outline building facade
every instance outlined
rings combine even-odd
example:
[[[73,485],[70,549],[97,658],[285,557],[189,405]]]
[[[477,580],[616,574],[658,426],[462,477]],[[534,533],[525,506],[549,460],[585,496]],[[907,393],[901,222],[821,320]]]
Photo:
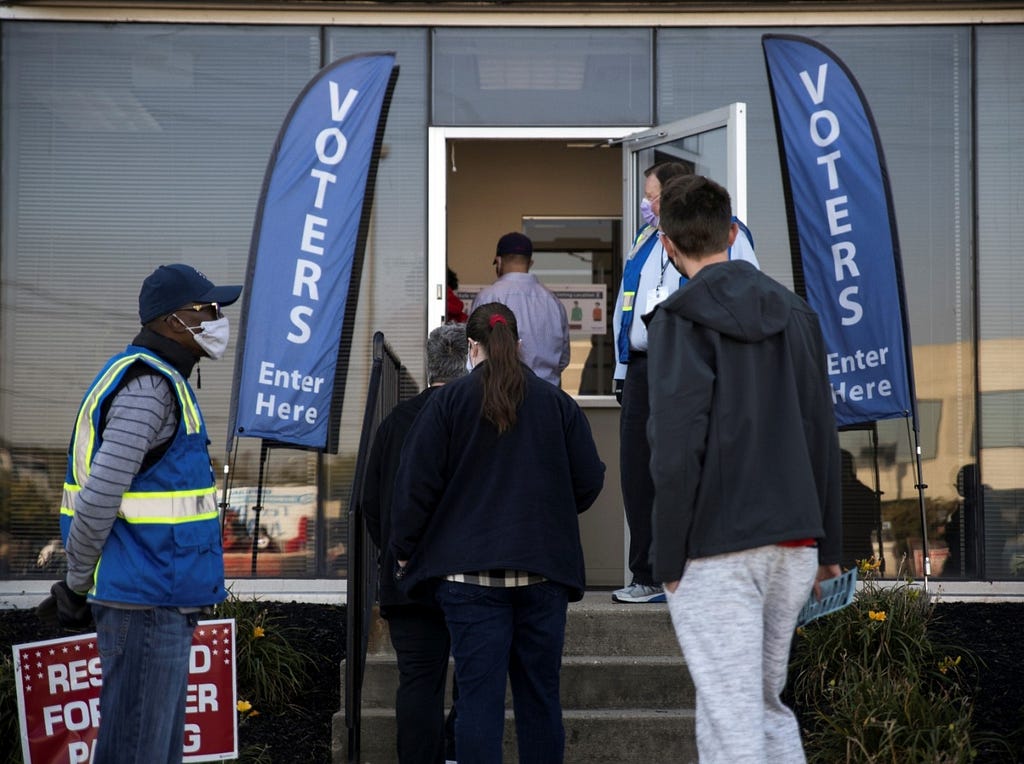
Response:
[[[395,51],[400,69],[384,136],[349,370],[338,455],[276,450],[261,465],[259,443],[226,437],[233,359],[203,364],[200,397],[217,453],[230,468],[228,505],[240,545],[228,563],[231,575],[248,576],[255,485],[265,475],[259,576],[328,580],[344,576],[346,521],[374,331],[382,331],[415,380],[423,384],[423,338],[444,316],[445,267],[456,271],[463,290],[491,282],[494,242],[508,230],[524,230],[538,243],[535,268],[548,283],[598,288],[573,336],[573,358],[562,383],[590,415],[610,476],[598,506],[583,522],[591,584],[614,585],[622,579],[623,526],[617,478],[617,408],[611,395],[610,317],[628,233],[637,219],[635,182],[623,168],[630,136],[741,103],[745,119],[742,203],[763,270],[784,284],[794,284],[782,180],[761,38],[767,32],[805,35],[832,49],[854,73],[874,114],[888,163],[902,252],[920,417],[920,444],[932,574],[952,591],[1018,593],[1024,578],[1024,311],[1018,298],[1024,279],[1013,248],[1024,236],[1024,154],[1017,150],[1024,116],[1024,3],[747,2],[721,6],[707,3],[353,3],[337,2],[155,3],[0,2],[2,216],[0,220],[0,580],[50,579],[58,562],[53,546],[68,434],[79,397],[105,359],[135,335],[137,285],[157,264],[184,261],[202,268],[215,282],[238,283],[244,278],[257,202],[270,152],[287,111],[306,82],[325,64],[356,52]],[[880,492],[881,510],[871,537],[890,575],[922,573],[921,512],[909,422],[892,420],[840,435],[858,481]]]

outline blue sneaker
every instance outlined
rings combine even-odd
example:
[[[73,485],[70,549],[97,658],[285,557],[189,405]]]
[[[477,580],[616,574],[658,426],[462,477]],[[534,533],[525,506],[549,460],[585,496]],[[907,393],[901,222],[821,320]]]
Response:
[[[612,597],[613,601],[624,603],[662,603],[666,602],[666,597],[662,586],[645,585],[636,583],[633,583],[628,586],[613,592]]]

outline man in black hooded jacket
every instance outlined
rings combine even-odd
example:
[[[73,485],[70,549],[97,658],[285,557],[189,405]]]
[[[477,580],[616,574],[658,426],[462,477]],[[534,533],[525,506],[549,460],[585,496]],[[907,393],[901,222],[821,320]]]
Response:
[[[800,609],[817,582],[840,573],[840,457],[821,331],[816,314],[804,301],[748,263],[728,260],[727,252],[736,235],[728,191],[703,176],[686,176],[670,181],[661,192],[661,235],[668,257],[691,280],[647,316],[651,416],[647,426],[655,491],[652,555],[655,578],[664,582],[673,623],[697,690],[697,741],[701,762],[802,762],[804,757],[796,718],[779,697],[785,683],[790,644]]]

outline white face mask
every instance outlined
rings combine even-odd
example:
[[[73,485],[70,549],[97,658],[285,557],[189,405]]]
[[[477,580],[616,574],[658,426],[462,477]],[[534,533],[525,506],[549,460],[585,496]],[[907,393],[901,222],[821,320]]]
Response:
[[[652,208],[652,204],[650,200],[645,198],[641,201],[640,208],[641,216],[646,223],[651,226],[657,227],[659,223],[659,216],[655,214]]]
[[[468,339],[469,345],[469,349],[466,360],[466,368],[470,373],[483,358],[480,352],[478,350],[476,361],[474,361],[474,349],[479,348],[479,343],[471,339]]]
[[[202,321],[198,327],[189,327],[175,315],[178,320],[190,331],[199,347],[213,360],[218,360],[222,358],[226,350],[230,336],[229,322],[226,316],[210,321]]]

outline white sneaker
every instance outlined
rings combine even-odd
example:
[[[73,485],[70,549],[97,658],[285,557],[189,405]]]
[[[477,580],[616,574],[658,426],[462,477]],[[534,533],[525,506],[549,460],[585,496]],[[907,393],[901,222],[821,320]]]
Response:
[[[661,603],[666,602],[665,592],[661,586],[655,586],[633,583],[628,586],[613,592],[612,597],[613,601],[625,603]]]

